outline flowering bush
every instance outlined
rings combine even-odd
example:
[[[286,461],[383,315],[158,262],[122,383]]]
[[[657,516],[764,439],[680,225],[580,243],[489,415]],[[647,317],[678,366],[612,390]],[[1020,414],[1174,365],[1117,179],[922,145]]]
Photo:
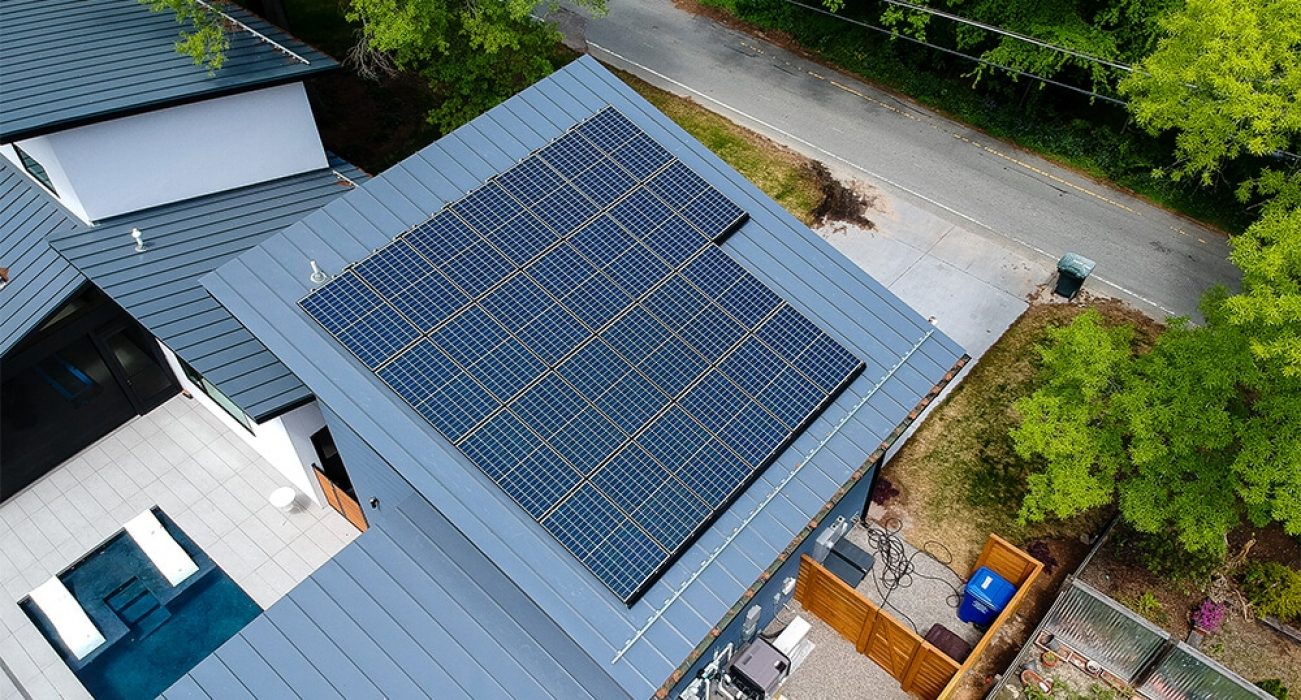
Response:
[[[1224,620],[1228,606],[1208,598],[1204,600],[1192,615],[1192,622],[1196,628],[1213,633],[1218,631]]]
[[[900,490],[886,477],[880,477],[875,486],[872,495],[872,501],[878,505],[884,505],[900,494]]]

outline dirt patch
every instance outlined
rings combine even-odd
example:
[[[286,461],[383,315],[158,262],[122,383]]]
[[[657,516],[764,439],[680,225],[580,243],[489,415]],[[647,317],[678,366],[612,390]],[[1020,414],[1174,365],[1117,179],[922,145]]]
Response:
[[[1077,540],[1083,534],[1096,532],[1109,514],[1098,512],[1068,521],[1025,526],[1017,523],[1016,514],[1026,466],[1016,460],[1008,433],[1018,420],[1010,404],[1017,398],[1033,393],[1038,367],[1034,346],[1046,338],[1047,329],[1064,325],[1087,308],[1097,309],[1110,323],[1130,323],[1139,328],[1138,336],[1145,342],[1159,332],[1160,325],[1116,300],[1088,299],[1078,304],[1033,304],[988,351],[886,465],[882,473],[901,493],[886,505],[886,513],[904,522],[903,535],[911,542],[939,541],[953,553],[955,571],[965,576],[990,531],[1023,545],[1040,538],[1051,541]]]
[[[1139,613],[1179,639],[1184,639],[1192,627],[1188,616],[1206,595],[1203,591],[1209,584],[1199,581],[1176,583],[1150,572],[1120,545],[1110,540],[1099,552],[1080,578]],[[1280,678],[1291,690],[1301,689],[1301,645],[1258,622],[1234,595],[1228,595],[1229,611],[1219,632],[1209,636],[1202,642],[1201,651],[1253,683],[1268,678]],[[1301,546],[1279,529],[1268,528],[1258,532],[1248,528],[1240,528],[1230,535],[1231,551],[1240,551],[1243,544],[1255,537],[1256,543],[1250,550],[1252,560],[1284,560],[1295,555]]]
[[[1039,542],[1036,552],[1055,564],[1032,587],[1021,608],[998,633],[965,681],[957,697],[978,698],[991,686],[993,675],[1003,672],[1055,598],[1064,577],[1076,568],[1088,550],[1091,536],[1101,530],[1110,513],[1103,510],[1063,522],[1023,525],[1017,522],[1018,484],[1023,484],[1025,467],[1009,455],[1011,442],[1007,432],[1017,423],[1011,402],[1034,391],[1038,367],[1034,346],[1045,339],[1048,329],[1063,326],[1086,309],[1097,309],[1109,323],[1136,325],[1141,348],[1159,333],[1160,324],[1115,300],[1080,297],[1073,303],[1033,303],[984,355],[884,468],[881,476],[899,493],[882,505],[873,505],[875,518],[896,517],[904,524],[903,536],[917,546],[932,540],[946,546],[952,554],[955,573],[966,577],[989,533],[996,533],[1025,549]]]
[[[865,194],[846,185],[832,175],[825,165],[816,161],[811,161],[809,166],[822,194],[822,200],[811,212],[815,224],[819,225],[832,221],[840,221],[856,225],[866,230],[874,230],[875,224],[866,216],[866,212],[876,206],[875,197],[870,198]]]

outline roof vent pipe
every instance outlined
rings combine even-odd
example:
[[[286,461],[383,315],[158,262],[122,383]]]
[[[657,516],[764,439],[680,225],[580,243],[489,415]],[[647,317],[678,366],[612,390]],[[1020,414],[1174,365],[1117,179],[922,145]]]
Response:
[[[329,276],[322,271],[315,260],[311,260],[310,264],[312,272],[309,278],[310,282],[315,285],[323,284],[329,280]]]
[[[143,233],[137,228],[133,228],[131,231],[131,236],[135,242],[134,250],[138,253],[146,252],[147,248],[143,240]]]

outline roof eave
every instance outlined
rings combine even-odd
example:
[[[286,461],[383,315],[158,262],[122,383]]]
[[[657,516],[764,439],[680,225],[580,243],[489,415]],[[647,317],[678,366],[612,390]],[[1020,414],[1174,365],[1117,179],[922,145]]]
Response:
[[[127,108],[113,109],[86,115],[46,122],[39,125],[10,129],[0,127],[0,143],[7,143],[47,135],[52,133],[163,109],[201,102],[217,98],[298,82],[334,71],[342,66],[333,59],[327,59],[308,66],[295,74],[254,82],[213,89],[198,93],[139,103]]]
[[[953,381],[972,358],[964,353],[956,362],[868,457],[863,464],[824,506],[803,530],[797,534],[778,558],[762,573],[760,577],[712,628],[711,633],[696,646],[688,656],[663,683],[654,696],[658,699],[665,698],[690,669],[710,647],[718,636],[754,599],[779,566],[789,559],[798,548],[820,525],[827,515],[844,497],[853,485],[857,484],[874,466],[881,462],[887,453],[929,406]]]

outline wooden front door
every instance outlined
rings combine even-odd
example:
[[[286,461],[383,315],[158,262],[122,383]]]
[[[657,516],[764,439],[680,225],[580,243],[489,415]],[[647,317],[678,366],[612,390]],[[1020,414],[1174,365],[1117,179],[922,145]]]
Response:
[[[362,532],[366,531],[368,526],[360,505],[352,494],[336,485],[317,465],[313,464],[313,470],[327,502],[332,507]]]

